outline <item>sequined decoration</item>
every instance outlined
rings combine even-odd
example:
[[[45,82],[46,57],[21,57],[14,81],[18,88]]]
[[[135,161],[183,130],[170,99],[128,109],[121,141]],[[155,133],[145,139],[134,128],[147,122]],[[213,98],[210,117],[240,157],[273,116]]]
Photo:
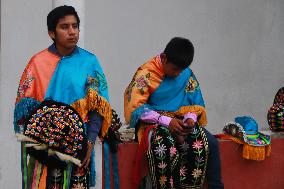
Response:
[[[78,156],[78,152],[83,149],[84,131],[84,127],[83,122],[78,113],[73,109],[69,106],[64,104],[52,101],[46,101],[37,109],[35,113],[31,115],[26,126],[25,135],[29,137],[34,139],[40,143],[46,144],[49,147],[63,153],[76,157]]]

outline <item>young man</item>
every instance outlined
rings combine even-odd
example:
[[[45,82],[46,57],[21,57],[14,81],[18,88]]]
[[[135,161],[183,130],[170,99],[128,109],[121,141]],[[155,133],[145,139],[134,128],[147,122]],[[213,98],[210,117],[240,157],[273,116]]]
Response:
[[[152,188],[201,188],[206,175],[209,189],[219,189],[223,188],[220,171],[220,162],[218,146],[218,142],[208,131],[203,128],[206,124],[206,115],[204,103],[198,81],[189,67],[193,59],[194,53],[194,48],[192,44],[188,39],[177,37],[171,40],[167,45],[164,52],[154,57],[138,68],[131,82],[127,88],[124,95],[124,106],[126,122],[137,129],[138,140],[140,144],[139,152],[144,151],[147,157],[152,184]],[[141,171],[137,170],[134,174],[134,187],[137,187],[145,174],[141,176]],[[137,155],[137,161],[144,159]]]
[[[95,184],[94,165],[92,152],[95,141],[100,130],[103,137],[111,123],[111,108],[109,102],[107,85],[105,77],[96,56],[85,50],[78,47],[77,44],[79,37],[79,28],[80,20],[74,8],[70,6],[61,6],[52,10],[47,17],[48,34],[54,43],[46,49],[33,56],[27,65],[21,78],[18,90],[15,108],[14,127],[16,133],[21,134],[24,132],[25,122],[28,116],[35,111],[40,103],[47,99],[62,103],[69,105],[76,110],[83,121],[86,128],[87,141],[86,146],[87,152],[81,163],[80,168],[73,164],[66,167],[56,166],[43,163],[33,156],[27,155],[26,150],[28,149],[25,142],[22,143],[22,160],[23,188],[87,188]],[[65,135],[67,141],[71,137]],[[64,117],[57,117],[64,120]]]

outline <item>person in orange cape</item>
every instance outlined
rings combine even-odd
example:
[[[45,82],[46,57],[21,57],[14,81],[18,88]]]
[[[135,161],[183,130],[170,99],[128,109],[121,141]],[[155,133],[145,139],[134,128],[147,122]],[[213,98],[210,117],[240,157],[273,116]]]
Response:
[[[209,189],[220,189],[224,188],[221,177],[219,151],[217,140],[203,127],[207,124],[205,107],[199,84],[193,72],[189,67],[193,60],[194,52],[193,44],[187,39],[179,37],[172,38],[162,53],[154,57],[139,67],[136,72],[131,82],[126,89],[124,95],[124,113],[126,122],[132,127],[136,129],[139,147],[135,169],[133,177],[133,189],[138,187],[145,172],[140,169],[138,164],[144,161],[142,155],[147,159],[152,188],[200,188],[204,183],[206,177]]]
[[[77,13],[73,7],[65,5],[55,8],[48,14],[47,18],[48,34],[54,43],[46,49],[33,56],[27,65],[22,75],[17,94],[14,117],[14,129],[18,137],[22,142],[22,188],[26,189],[29,188],[88,188],[95,185],[94,157],[93,148],[96,138],[99,132],[103,138],[110,127],[112,118],[112,113],[108,95],[108,89],[105,77],[102,69],[96,56],[93,54],[77,46],[79,35],[79,30],[80,20]],[[82,146],[86,149],[86,153],[78,160],[75,152],[82,147],[77,141],[83,140],[83,128],[85,128],[86,143]],[[59,156],[57,161],[50,162],[51,152]],[[42,146],[41,150],[34,149],[30,146]],[[68,159],[67,164],[60,164]],[[28,144],[32,141],[34,144]],[[40,105],[45,102],[44,106]],[[33,117],[28,117],[32,114]]]

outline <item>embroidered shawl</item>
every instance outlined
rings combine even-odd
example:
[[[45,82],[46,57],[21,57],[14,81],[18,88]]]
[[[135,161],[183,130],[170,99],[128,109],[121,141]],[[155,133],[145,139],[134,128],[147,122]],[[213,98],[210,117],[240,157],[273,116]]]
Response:
[[[22,75],[18,89],[14,113],[14,131],[19,134],[23,133],[25,120],[33,110],[37,108],[42,101],[49,99],[70,105],[77,111],[82,119],[86,123],[88,119],[87,115],[89,111],[95,110],[103,117],[103,121],[101,129],[101,137],[105,136],[111,124],[112,116],[111,107],[109,103],[108,90],[106,79],[96,56],[83,49],[76,47],[73,53],[69,56],[60,57],[48,49],[46,49],[33,56],[27,65]],[[28,171],[35,171],[27,165],[27,157],[25,144],[22,142],[22,164],[23,188],[25,188],[29,185],[28,178],[29,176]],[[95,186],[95,175],[94,152],[91,158],[91,166],[90,185]],[[47,170],[46,166],[42,165],[37,172],[42,183],[44,184],[46,175],[41,173]],[[64,182],[69,182],[69,179],[64,179]]]
[[[46,49],[34,56],[27,65],[21,78],[17,94],[14,116],[14,128],[16,133],[21,132],[23,128],[22,121],[39,104],[45,99],[50,99],[71,105],[80,115],[85,122],[87,121],[87,113],[92,110],[96,110],[103,118],[102,133],[102,137],[106,134],[107,130],[111,123],[111,108],[108,100],[109,100],[106,80],[103,72],[95,55],[94,55],[80,48],[78,46],[72,55],[63,57],[61,58]]]
[[[198,81],[190,68],[186,68],[177,78],[169,78],[164,75],[160,56],[156,56],[138,68],[131,82],[124,93],[124,113],[126,122],[130,123],[130,127],[135,127],[142,113],[149,109],[157,111],[176,112],[183,115],[190,111],[196,112],[199,117],[202,112],[202,121],[201,125],[206,125],[206,118],[203,99]]]

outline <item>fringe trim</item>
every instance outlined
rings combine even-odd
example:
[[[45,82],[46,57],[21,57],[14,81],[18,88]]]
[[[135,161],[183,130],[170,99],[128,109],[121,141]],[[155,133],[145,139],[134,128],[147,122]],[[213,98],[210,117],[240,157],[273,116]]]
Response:
[[[80,160],[73,157],[69,155],[64,154],[60,152],[52,150],[49,150],[49,154],[50,152],[52,153],[54,152],[60,159],[67,162],[71,162],[80,167],[82,166],[81,162]]]
[[[145,130],[150,126],[151,126],[151,125],[144,122],[139,122],[139,126],[135,128],[139,128],[137,132],[137,137],[139,145],[142,141],[142,139],[144,135]]]
[[[172,114],[176,115],[183,116],[187,113],[189,112],[194,113],[198,116],[198,122],[200,126],[206,126],[207,124],[207,120],[205,108],[203,106],[195,105],[192,105],[188,106],[184,106],[180,107],[180,109]]]
[[[40,181],[41,176],[43,169],[43,164],[39,162],[38,161],[37,169],[35,169],[34,176],[34,181],[32,187],[32,189],[38,189],[38,188]]]
[[[21,132],[21,128],[19,128],[19,124],[18,121],[24,118],[30,114],[40,103],[42,103],[32,98],[23,98],[15,105],[14,114],[14,131],[18,133],[19,132]]]
[[[44,150],[48,149],[48,155],[57,155],[62,161],[71,162],[80,167],[82,165],[80,160],[69,155],[63,153],[50,149],[49,150],[47,145],[38,143],[34,140],[22,134],[18,134],[18,132],[16,135],[19,141],[26,142],[35,142],[31,144],[25,144],[25,147],[32,147],[37,150]]]
[[[243,145],[243,153],[242,155],[244,159],[254,160],[259,161],[265,160],[265,158],[270,156],[271,152],[271,144],[266,146],[253,146],[246,143],[242,141],[241,140],[231,136],[227,135],[220,137],[223,139],[229,139],[239,144]]]
[[[243,158],[253,160],[260,161],[265,160],[265,158],[270,156],[271,152],[271,145],[265,146],[252,146],[245,143],[244,142],[243,151]]]
[[[86,121],[88,112],[92,110],[96,110],[100,115],[104,117],[102,125],[101,132],[102,137],[104,137],[107,133],[109,126],[110,128],[112,117],[112,110],[110,105],[108,101],[104,98],[98,94],[98,92],[90,88],[89,87],[87,95],[84,98],[77,101],[70,105],[80,114],[80,115],[84,121]]]
[[[18,133],[17,133],[15,134],[18,140],[20,141],[27,142],[31,142],[36,143],[38,142],[22,134]]]

